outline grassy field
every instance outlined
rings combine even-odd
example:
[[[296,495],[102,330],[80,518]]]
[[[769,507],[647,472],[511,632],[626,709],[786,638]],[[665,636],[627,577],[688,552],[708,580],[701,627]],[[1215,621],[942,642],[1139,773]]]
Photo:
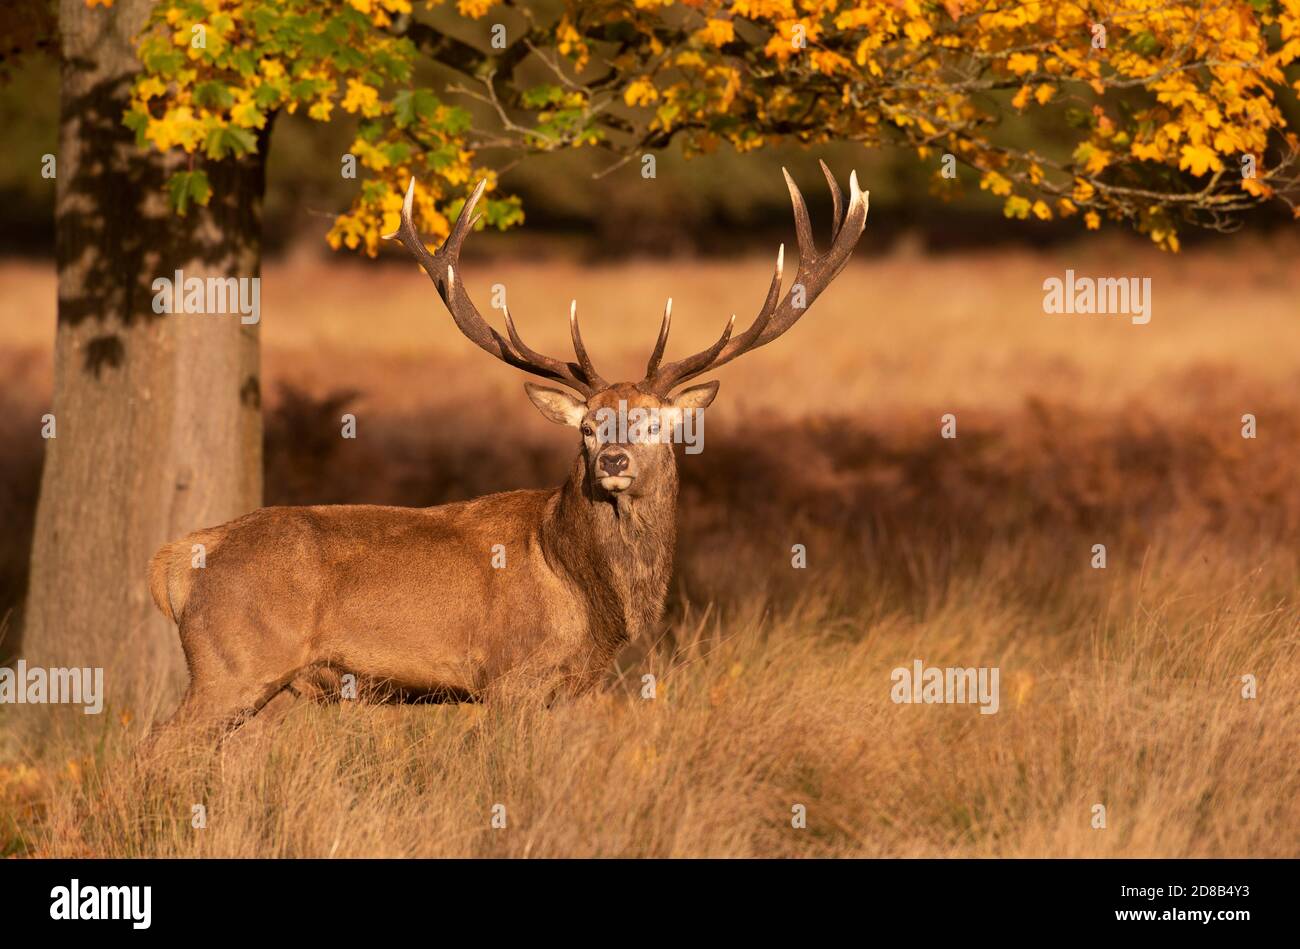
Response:
[[[864,252],[790,335],[722,370],[702,454],[683,459],[678,562],[662,637],[630,647],[605,691],[550,711],[518,697],[478,706],[298,706],[277,730],[250,728],[213,755],[198,748],[145,768],[135,745],[155,715],[169,711],[182,683],[151,681],[146,669],[111,681],[106,714],[0,706],[0,852],[25,855],[512,856],[603,855],[1300,856],[1300,362],[1298,246],[1244,238],[1170,258],[1126,243],[940,257]],[[518,375],[481,355],[456,332],[418,270],[298,258],[267,266],[263,285],[268,503],[375,501],[423,506],[509,488],[558,484],[577,445],[527,404]],[[521,331],[532,347],[565,353],[567,300],[577,296],[588,346],[605,376],[639,378],[666,296],[674,296],[675,354],[710,342],[733,310],[744,325],[762,300],[771,261],[635,262],[590,268],[559,262],[467,263],[469,288],[485,309],[491,283],[504,282]],[[55,282],[47,266],[0,262],[0,372],[4,372],[0,516],[17,527],[0,550],[0,594],[20,588],[40,455],[29,434],[47,401]],[[1069,268],[1081,274],[1152,276],[1153,317],[1145,327],[1117,317],[1044,315],[1042,281]],[[997,666],[1001,709],[892,703],[890,671],[919,659],[931,666]],[[358,414],[358,440],[337,438],[340,412]],[[958,438],[939,438],[944,413],[957,415]],[[1258,438],[1240,437],[1244,413],[1257,416]],[[792,568],[791,545],[806,545],[807,569]],[[640,697],[645,672],[658,676],[656,698]],[[1093,544],[1107,546],[1107,568],[1091,568]],[[791,827],[793,806],[806,807],[807,828]],[[1242,698],[1243,675],[1258,682],[1257,698]],[[190,826],[196,804],[206,807],[207,827]],[[1094,805],[1106,806],[1106,828],[1093,828]],[[496,804],[505,805],[506,827],[490,825]]]

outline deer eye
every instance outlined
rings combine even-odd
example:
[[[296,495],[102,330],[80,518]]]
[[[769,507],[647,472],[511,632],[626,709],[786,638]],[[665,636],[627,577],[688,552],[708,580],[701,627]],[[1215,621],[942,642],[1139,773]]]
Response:
[[[594,436],[594,429],[588,424],[583,424],[581,428],[581,432],[584,437],[589,438]]]
[[[646,430],[647,435],[651,437],[659,436],[660,430],[660,424],[657,420],[653,420],[648,423]]]

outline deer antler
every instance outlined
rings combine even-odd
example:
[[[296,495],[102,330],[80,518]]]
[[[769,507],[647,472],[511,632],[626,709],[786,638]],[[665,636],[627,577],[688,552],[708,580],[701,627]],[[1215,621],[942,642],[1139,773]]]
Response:
[[[485,351],[504,362],[519,369],[563,384],[587,397],[609,386],[595,370],[582,342],[576,315],[576,300],[570,306],[570,328],[578,363],[567,363],[532,350],[521,340],[507,308],[503,307],[509,342],[486,322],[470,299],[455,271],[464,239],[479,218],[472,213],[486,185],[486,179],[480,181],[466,202],[449,236],[436,253],[429,252],[414,223],[412,212],[416,180],[412,178],[405,195],[398,230],[384,239],[397,239],[416,259],[430,277],[457,326],[465,336]]]
[[[662,397],[689,379],[714,369],[749,351],[765,345],[788,331],[846,264],[863,231],[868,211],[868,194],[859,188],[855,172],[850,174],[850,196],[847,212],[844,212],[842,193],[825,162],[819,162],[832,193],[834,218],[831,247],[823,254],[818,252],[813,240],[810,220],[803,196],[788,172],[783,168],[793,207],[800,258],[798,270],[790,292],[782,299],[780,295],[784,261],[784,244],[778,251],[775,272],[763,307],[749,328],[738,336],[732,336],[735,320],[734,314],[716,343],[707,349],[678,361],[660,365],[670,328],[671,300],[667,304],[656,346],[647,366],[646,375],[640,386]],[[796,301],[795,288],[802,288],[801,300]]]

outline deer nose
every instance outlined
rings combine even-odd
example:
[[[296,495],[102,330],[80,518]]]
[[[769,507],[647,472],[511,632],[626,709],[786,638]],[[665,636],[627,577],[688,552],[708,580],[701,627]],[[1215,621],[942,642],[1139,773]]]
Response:
[[[599,467],[609,476],[617,476],[628,467],[630,459],[626,453],[620,452],[607,452],[599,458]]]

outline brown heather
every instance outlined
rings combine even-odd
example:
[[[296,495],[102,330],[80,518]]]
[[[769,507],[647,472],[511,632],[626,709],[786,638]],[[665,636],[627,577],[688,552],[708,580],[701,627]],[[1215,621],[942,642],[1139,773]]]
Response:
[[[1099,243],[1073,253],[873,258],[869,231],[857,258],[789,337],[723,369],[702,453],[682,459],[676,562],[662,634],[633,643],[607,690],[553,707],[511,694],[483,705],[296,706],[278,728],[241,730],[219,752],[180,750],[146,772],[135,748],[155,716],[170,712],[184,682],[153,682],[124,633],[103,716],[68,708],[0,707],[0,852],[22,855],[455,856],[717,855],[1300,856],[1300,334],[1297,247],[1238,242],[1173,258]],[[548,424],[527,404],[518,374],[484,359],[456,332],[417,269],[296,260],[267,267],[263,298],[268,503],[438,504],[499,490],[560,484],[578,436]],[[722,316],[755,312],[770,260],[636,263],[600,268],[467,262],[466,277],[479,300],[504,281],[522,334],[538,349],[565,351],[568,296],[578,296],[587,347],[611,377],[639,372],[665,296],[675,296],[676,353],[696,350],[715,336]],[[0,596],[21,584],[48,383],[54,276],[37,266],[0,263],[0,372],[4,372],[0,514],[9,530],[0,549]],[[1041,312],[1041,281],[1070,267],[1082,274],[1153,276],[1154,316],[1145,328],[1114,317],[1048,317]],[[1002,710],[891,704],[889,671],[920,657],[927,665],[999,666]],[[359,439],[339,439],[339,415],[357,414]],[[942,413],[958,415],[958,439],[937,437]],[[1107,544],[1108,569],[1088,567],[1093,543]],[[656,700],[640,699],[642,674],[659,676]],[[1239,437],[1244,412],[1258,416],[1259,438]],[[1090,829],[1092,804],[1108,807],[1108,829]],[[791,569],[793,543],[807,545],[808,569]],[[807,805],[808,829],[790,828],[794,803]],[[1259,698],[1240,698],[1242,675],[1258,678]],[[208,828],[190,828],[194,803],[207,806]],[[507,829],[489,827],[495,803],[507,805]]]

